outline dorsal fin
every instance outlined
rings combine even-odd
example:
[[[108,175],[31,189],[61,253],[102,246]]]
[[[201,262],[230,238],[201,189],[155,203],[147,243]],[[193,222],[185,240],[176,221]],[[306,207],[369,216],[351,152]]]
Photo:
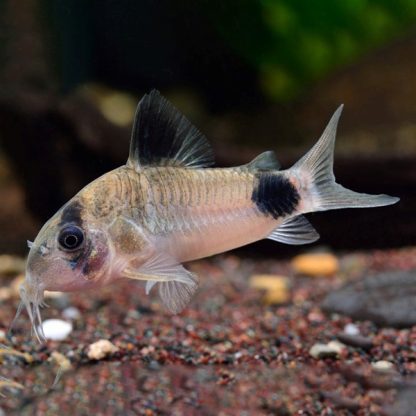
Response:
[[[241,166],[242,167],[250,169],[267,170],[279,170],[281,166],[276,157],[275,153],[272,151],[267,151],[262,153],[255,158],[250,162],[246,164]]]
[[[149,94],[144,95],[137,107],[132,133],[129,157],[126,165],[137,170],[145,166],[180,166],[192,168],[208,167],[214,163],[213,151],[206,137],[194,126],[168,101],[156,90],[152,90]]]

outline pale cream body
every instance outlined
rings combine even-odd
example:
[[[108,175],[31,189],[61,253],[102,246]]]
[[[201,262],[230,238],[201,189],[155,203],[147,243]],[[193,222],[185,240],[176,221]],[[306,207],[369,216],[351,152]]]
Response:
[[[166,253],[180,262],[188,261],[223,252],[267,237],[274,229],[280,225],[284,218],[275,219],[270,215],[266,215],[260,211],[252,200],[252,195],[255,184],[255,173],[245,168],[191,169],[176,167],[147,167],[139,172],[127,167],[121,167],[99,178],[79,193],[86,211],[95,217],[95,221],[100,220],[113,225],[116,219],[122,217],[134,223],[138,234],[142,233],[154,250]],[[123,256],[123,248],[114,243],[116,253]],[[125,239],[133,237],[126,234]]]

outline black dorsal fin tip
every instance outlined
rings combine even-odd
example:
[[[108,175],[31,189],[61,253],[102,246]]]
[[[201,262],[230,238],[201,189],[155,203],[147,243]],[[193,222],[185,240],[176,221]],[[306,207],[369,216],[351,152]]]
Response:
[[[156,90],[152,90],[149,94],[145,94],[139,103],[136,112],[132,132],[129,157],[127,165],[137,169],[146,166],[181,166],[195,168],[210,166],[214,163],[213,151],[207,139],[196,127]]]

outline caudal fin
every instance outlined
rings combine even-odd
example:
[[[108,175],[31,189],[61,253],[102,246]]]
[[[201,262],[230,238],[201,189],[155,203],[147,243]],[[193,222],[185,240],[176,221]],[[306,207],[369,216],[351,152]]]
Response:
[[[337,125],[343,106],[342,104],[336,111],[332,117],[318,142],[314,145],[312,149],[293,166],[291,170],[298,179],[300,183],[300,190],[302,201],[301,211],[305,213],[308,212],[345,208],[355,208],[374,207],[390,205],[399,201],[399,198],[386,195],[373,195],[355,192],[345,188],[335,182],[335,177],[333,173],[333,159]]]

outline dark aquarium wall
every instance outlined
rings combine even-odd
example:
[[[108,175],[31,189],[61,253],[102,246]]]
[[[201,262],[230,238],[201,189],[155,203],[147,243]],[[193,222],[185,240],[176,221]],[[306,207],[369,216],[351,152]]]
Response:
[[[135,106],[143,94],[157,88],[205,133],[214,146],[218,167],[245,163],[264,150],[275,150],[284,168],[288,167],[309,149],[318,138],[330,116],[340,103],[346,104],[339,128],[335,159],[335,172],[339,182],[357,191],[397,195],[403,200],[399,205],[372,210],[347,210],[308,216],[321,234],[320,244],[342,249],[405,246],[415,241],[416,225],[413,216],[416,206],[415,194],[416,116],[415,4],[411,0],[338,2],[329,1],[295,2],[281,0],[175,1],[44,1],[24,0],[17,2],[2,0],[0,4],[0,152],[0,193],[2,201],[0,249],[6,252],[24,252],[26,239],[33,239],[39,226],[84,185],[106,171],[125,163]],[[265,242],[249,247],[248,253],[275,253],[275,245]],[[292,252],[293,248],[282,246],[278,251],[282,254]]]

